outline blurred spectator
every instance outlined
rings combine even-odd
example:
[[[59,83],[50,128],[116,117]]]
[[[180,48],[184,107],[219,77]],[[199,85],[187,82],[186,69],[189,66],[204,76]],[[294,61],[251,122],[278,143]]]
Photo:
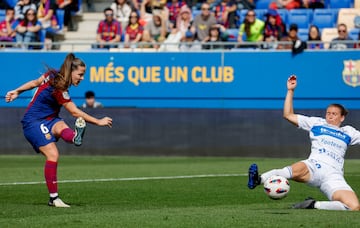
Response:
[[[239,10],[246,9],[255,9],[256,7],[255,1],[257,0],[238,0],[236,1],[237,5],[237,6]]]
[[[164,41],[165,40],[168,33],[170,31],[169,22],[167,18],[167,14],[163,11],[158,10],[154,10],[153,13],[153,19],[147,23],[144,30],[143,37],[142,41],[152,43],[152,47],[157,49],[160,47],[160,43]]]
[[[299,8],[301,7],[301,0],[276,0],[272,2],[271,2],[269,6],[270,9],[285,9],[289,10]]]
[[[101,103],[97,101],[96,101],[95,97],[95,93],[92,91],[87,91],[85,94],[85,103],[83,103],[82,108],[103,108],[103,107],[102,103]]]
[[[179,42],[183,39],[186,32],[191,28],[191,24],[192,18],[191,12],[187,5],[183,5],[185,6],[182,6],[180,12],[177,17],[176,24],[176,26],[172,28],[171,32],[161,46],[159,50],[162,51],[179,51]]]
[[[338,37],[335,38],[331,41],[330,46],[329,48],[331,49],[344,50],[342,49],[354,48],[356,45],[354,43],[352,38],[348,36],[347,25],[342,23],[337,26],[338,32]],[[351,42],[346,42],[346,41],[350,41]]]
[[[243,36],[245,32],[247,42],[256,42],[261,41],[263,40],[263,36],[265,24],[263,21],[257,18],[254,10],[248,10],[246,14],[245,18],[243,22],[240,26],[238,38],[238,42],[241,43],[243,42]],[[251,45],[241,45],[241,47],[257,47],[257,45],[249,44]]]
[[[114,2],[112,3],[110,8],[113,10],[114,14],[114,19],[116,19],[119,23],[120,21],[121,27],[124,31],[125,30],[129,22],[129,18],[131,11],[131,7],[127,4],[126,0],[114,0]]]
[[[203,44],[203,49],[223,49],[227,46],[222,42],[226,42],[228,38],[228,37],[225,31],[227,30],[222,26],[218,25],[214,25],[210,28],[208,37],[204,38],[206,39],[204,40],[206,44]]]
[[[169,22],[174,26],[176,26],[176,23],[177,19],[182,7],[187,5],[186,4],[184,1],[180,0],[171,0],[167,5],[167,7],[169,11]]]
[[[50,0],[52,1],[56,1],[58,8],[64,10],[64,24],[65,30],[72,31],[76,31],[77,29],[72,18],[72,11],[76,11],[78,8],[78,4],[77,0]],[[53,12],[56,13],[56,10]]]
[[[291,24],[289,30],[288,35],[284,37],[279,41],[284,42],[291,42],[287,44],[285,43],[280,43],[277,48],[278,49],[292,49],[293,47],[293,43],[298,40],[299,40],[298,33],[298,26],[295,24]]]
[[[37,17],[38,19],[41,23],[42,29],[46,29],[46,38],[44,42],[48,44],[46,47],[47,49],[51,49],[51,45],[48,45],[50,44],[54,41],[55,37],[55,35],[58,31],[59,30],[59,26],[56,15],[57,3],[53,0],[40,0],[38,5],[37,12]]]
[[[201,44],[197,39],[196,41],[195,36],[190,30],[186,32],[184,37],[181,41],[181,43],[179,49],[181,51],[199,51],[203,48],[201,48]]]
[[[13,42],[17,39],[15,39],[16,33],[14,26],[16,26],[16,21],[14,18],[15,12],[14,14],[14,9],[10,8],[6,9],[6,15],[4,20],[0,22],[0,42]],[[10,47],[13,45],[4,45]],[[3,47],[3,45],[0,46]]]
[[[37,11],[37,6],[29,0],[19,0],[15,6],[15,19],[18,20],[23,20],[25,17],[25,12],[30,8],[36,11]]]
[[[324,48],[324,44],[321,41],[321,35],[320,31],[318,27],[314,25],[311,25],[309,29],[308,41],[307,48],[310,49],[322,49]],[[312,42],[317,42],[315,43],[310,43]]]
[[[181,32],[181,37],[184,37],[185,33],[191,28],[192,18],[191,10],[190,10],[188,6],[184,5],[185,6],[181,7],[180,12],[177,17],[176,22],[176,26],[175,28],[176,32]]]
[[[236,0],[222,0],[217,4],[215,5],[214,10],[211,10],[215,13],[215,17],[217,21],[217,23],[222,25],[226,28],[236,28],[236,15],[237,5],[235,1]]]
[[[109,8],[105,8],[103,12],[104,12],[105,20],[101,20],[98,25],[97,31],[97,35],[96,40],[98,44],[97,45],[93,45],[93,48],[106,48],[104,49],[114,48],[118,47],[118,42],[120,42],[121,38],[121,33],[122,33],[120,24],[113,16],[113,11],[112,9],[108,7]]]
[[[21,21],[16,27],[16,42],[20,44],[24,48],[36,48],[36,46],[34,45],[29,45],[30,42],[39,42],[39,33],[41,29],[41,25],[40,21],[37,20],[36,11],[30,8],[26,11],[24,20]]]
[[[210,28],[212,25],[216,24],[216,19],[212,14],[210,11],[210,6],[207,2],[203,2],[201,6],[201,13],[195,17],[191,30],[195,35],[196,33],[196,39],[200,41],[204,41],[207,36],[208,36]]]
[[[305,8],[312,9],[321,8],[325,8],[324,0],[302,0],[302,7]]]
[[[140,42],[142,38],[142,35],[144,30],[143,26],[139,23],[139,19],[140,19],[138,14],[137,11],[132,11],[130,14],[129,19],[129,23],[127,27],[126,26],[125,41],[125,48],[130,48],[128,47],[135,46],[136,48],[136,43]]]
[[[286,33],[285,26],[280,16],[277,12],[277,11],[273,9],[269,9],[267,14],[266,15],[265,27],[264,32],[263,41],[268,42],[262,46],[267,49],[272,49],[276,48],[277,44],[277,41],[281,41],[280,40]]]
[[[37,17],[38,19],[41,23],[42,24],[42,28],[47,29],[50,31],[52,30],[50,29],[57,30],[59,26],[58,23],[56,16],[56,12],[57,6],[56,2],[52,0],[40,0],[39,4],[37,8]]]
[[[95,12],[95,9],[93,0],[86,0],[86,3],[88,12]]]
[[[360,42],[359,42],[355,44],[355,48],[360,48]],[[360,30],[358,36],[358,41],[360,41]]]
[[[141,2],[140,9],[140,18],[146,22],[146,23],[152,20],[153,18],[153,13],[154,9],[157,13],[161,12],[168,20],[169,16],[169,10],[166,6],[166,0],[144,0]]]

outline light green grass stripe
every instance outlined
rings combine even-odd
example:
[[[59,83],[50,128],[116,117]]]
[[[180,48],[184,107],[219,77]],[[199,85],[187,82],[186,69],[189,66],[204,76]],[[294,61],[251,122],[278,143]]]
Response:
[[[60,183],[74,183],[93,182],[105,182],[126,181],[130,181],[151,180],[156,180],[177,179],[182,179],[199,178],[218,177],[245,176],[249,174],[201,174],[199,175],[194,175],[178,176],[146,177],[141,177],[119,178],[114,178],[94,179],[72,180],[62,180],[57,182]],[[29,185],[44,184],[45,182],[46,181],[41,181],[37,182],[33,181],[34,182],[18,182],[4,183],[0,183],[0,186],[23,185]]]

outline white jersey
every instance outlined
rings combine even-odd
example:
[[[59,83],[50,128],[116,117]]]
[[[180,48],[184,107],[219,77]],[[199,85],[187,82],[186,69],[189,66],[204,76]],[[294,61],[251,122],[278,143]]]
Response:
[[[323,162],[333,167],[338,170],[343,170],[345,153],[349,145],[360,144],[360,132],[351,126],[347,126],[339,127],[328,124],[324,118],[316,117],[310,117],[302,115],[297,115],[299,128],[309,131],[309,134],[311,142],[311,153],[308,159],[314,159],[314,160]]]

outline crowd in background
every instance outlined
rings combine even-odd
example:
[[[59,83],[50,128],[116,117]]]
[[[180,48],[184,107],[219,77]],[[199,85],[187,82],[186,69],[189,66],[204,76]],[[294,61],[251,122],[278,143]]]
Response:
[[[43,44],[30,44],[35,43],[44,42],[51,45],[51,43],[54,39],[57,33],[61,33],[67,30],[75,30],[71,12],[78,7],[78,2],[71,0],[18,0],[14,8],[8,5],[2,0],[0,6],[5,9],[5,19],[0,22],[0,42],[15,42],[17,47],[28,49],[41,49]],[[64,13],[60,19],[58,18],[56,13],[60,8]],[[5,46],[13,47],[12,43],[1,45],[7,47]],[[66,27],[61,28],[62,24]]]
[[[324,0],[274,0],[268,5],[268,9],[263,18],[255,14],[256,0],[209,0],[200,2],[191,0],[144,0],[140,1],[132,0],[115,0],[103,10],[104,18],[98,23],[96,42],[92,48],[119,48],[145,47],[170,50],[186,50],[240,48],[287,49],[295,49],[300,51],[305,48],[316,49],[323,49],[325,45],[321,43],[321,30],[315,25],[309,25],[307,44],[298,37],[298,24],[286,25],[278,12],[279,8],[289,10],[300,8],[310,9],[325,8]],[[41,31],[46,30],[45,40],[51,43],[59,29],[58,18],[56,18],[56,9],[64,9],[64,20],[65,30],[75,30],[71,17],[71,11],[78,7],[73,0],[19,0],[15,8],[6,10],[6,19],[0,23],[0,39],[4,42],[16,42],[27,48],[37,48],[35,47],[27,47],[25,43],[40,41]],[[337,24],[338,37],[330,44],[330,48],[342,49],[347,48],[356,48],[360,45],[353,42],[346,43],[341,41],[351,40],[347,26],[343,24]],[[246,14],[240,15],[239,10],[247,10]],[[92,8],[91,0],[88,0],[88,7]],[[225,43],[228,42],[237,43],[230,45]],[[228,31],[238,31],[234,34]],[[170,45],[176,43],[180,45]]]

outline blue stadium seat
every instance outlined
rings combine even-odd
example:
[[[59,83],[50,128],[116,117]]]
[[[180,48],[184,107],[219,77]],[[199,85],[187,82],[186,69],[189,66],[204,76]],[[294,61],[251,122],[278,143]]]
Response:
[[[17,2],[17,0],[5,0],[9,6],[11,6],[13,8],[16,6]]]
[[[298,31],[298,37],[301,39],[299,40],[306,41],[308,40],[308,29],[303,28],[299,28]]]
[[[237,42],[238,35],[239,31],[239,29],[227,29],[226,32],[228,35],[228,41],[231,42]]]
[[[297,24],[299,28],[308,28],[312,20],[313,12],[313,10],[309,9],[293,9],[288,12],[288,24],[287,22],[288,28],[292,23]]]
[[[350,38],[352,38],[354,40],[359,40],[359,36],[360,30],[359,28],[353,28],[355,29],[351,29],[348,34]]]
[[[195,19],[197,15],[201,14],[201,10],[192,10],[192,15],[193,19]]]
[[[330,8],[351,8],[352,0],[329,0],[329,4]]]
[[[6,11],[4,9],[0,9],[0,22],[4,20],[5,20],[6,15]]]
[[[335,11],[331,9],[315,9],[313,13],[313,17],[312,24],[313,24],[320,28],[329,28],[336,27],[337,21],[337,16],[335,16]]]
[[[281,17],[284,24],[286,25],[288,21],[288,10],[286,9],[278,9],[277,11],[280,16]]]
[[[257,0],[255,4],[256,4],[256,9],[267,9],[269,8],[269,4],[273,1],[271,0]]]

